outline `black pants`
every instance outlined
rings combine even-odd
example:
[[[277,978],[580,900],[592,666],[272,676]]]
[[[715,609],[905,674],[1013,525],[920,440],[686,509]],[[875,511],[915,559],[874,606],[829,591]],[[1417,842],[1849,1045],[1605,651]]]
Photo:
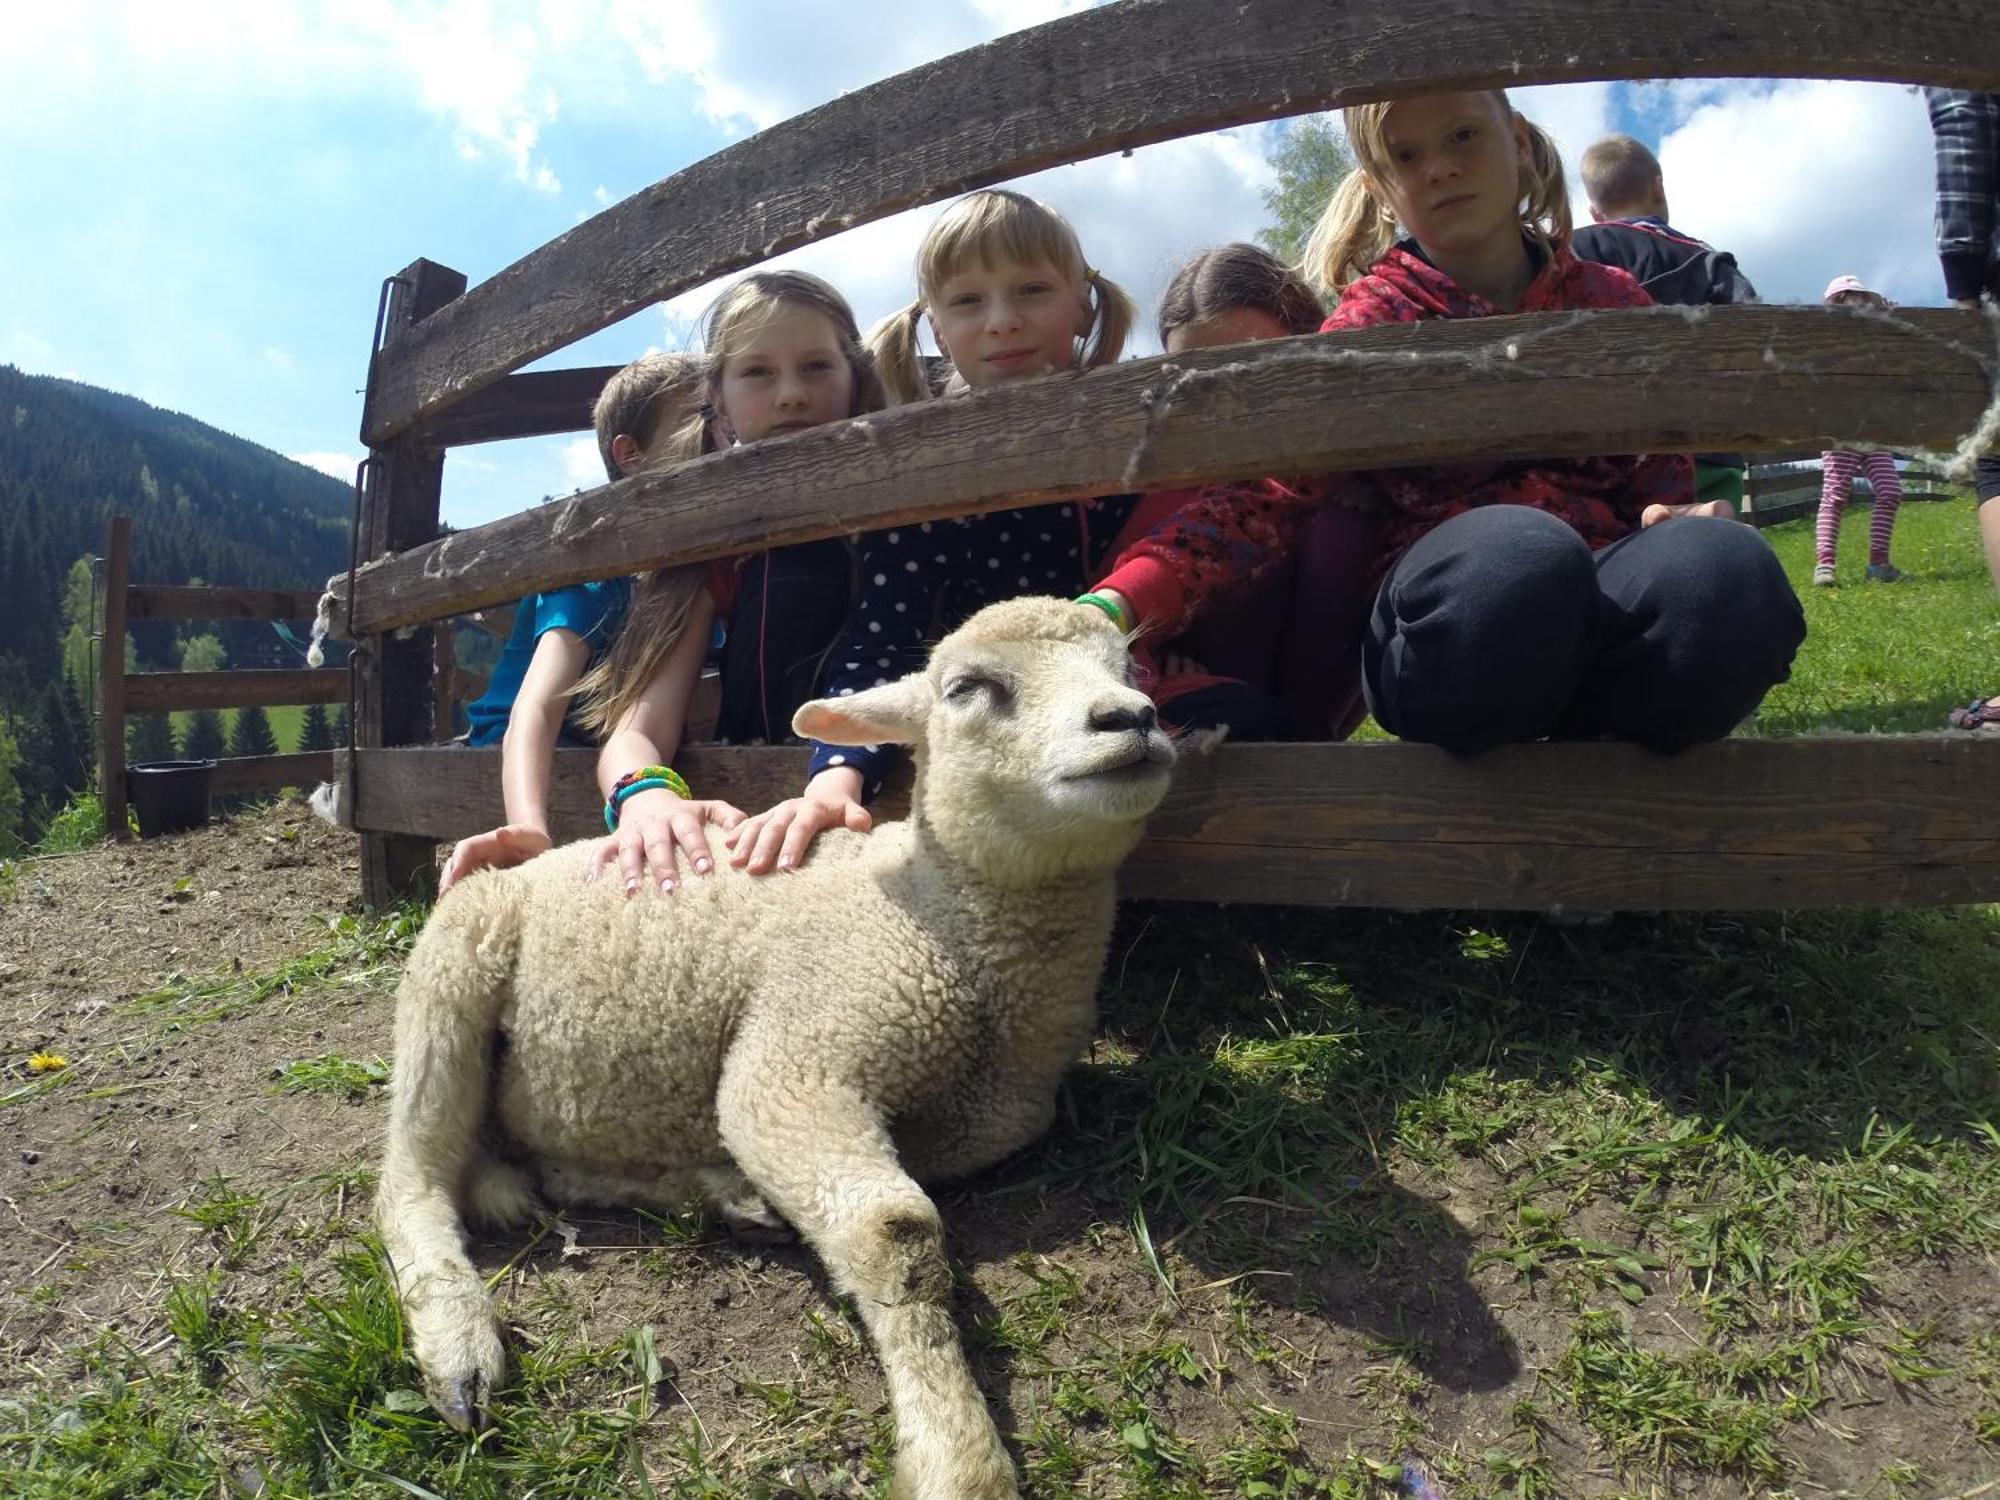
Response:
[[[1363,654],[1364,686],[1372,712],[1390,733],[1467,753],[1518,740],[1613,737],[1667,752],[1723,737],[1754,710],[1771,687],[1785,680],[1806,630],[1800,603],[1767,543],[1750,526],[1715,518],[1683,518],[1661,523],[1594,553],[1572,528],[1547,513],[1520,506],[1494,505],[1463,513],[1423,537],[1400,558],[1379,590]]]
[[[715,735],[725,743],[778,743],[791,736],[791,719],[797,708],[817,694],[828,649],[846,628],[853,598],[853,559],[848,545],[836,539],[769,550],[745,562],[720,661],[721,699]]]

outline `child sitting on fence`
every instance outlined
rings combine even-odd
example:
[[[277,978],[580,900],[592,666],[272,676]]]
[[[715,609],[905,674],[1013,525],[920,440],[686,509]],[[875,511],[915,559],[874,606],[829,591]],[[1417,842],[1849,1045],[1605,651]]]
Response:
[[[1229,727],[1236,738],[1343,739],[1365,715],[1360,689],[1360,644],[1367,617],[1363,584],[1379,544],[1375,514],[1351,507],[1325,506],[1305,522],[1297,545],[1274,571],[1212,603],[1184,636],[1172,642],[1135,642],[1142,677],[1167,723],[1177,728]],[[1202,250],[1177,271],[1162,294],[1158,315],[1159,339],[1168,354],[1318,332],[1326,311],[1301,275],[1258,246],[1238,242]],[[1142,497],[1111,549],[1114,558],[1170,517],[1187,494],[1158,492]]]
[[[732,622],[725,649],[722,725],[751,724],[751,738],[779,738],[797,706],[815,693],[817,661],[846,614],[849,562],[842,543],[776,550],[759,558],[661,570],[638,588],[625,630],[583,682],[582,723],[608,732],[597,768],[612,836],[599,851],[597,869],[616,862],[628,893],[636,891],[647,869],[666,891],[677,882],[675,849],[698,875],[714,868],[704,823],[732,829],[744,815],[726,802],[693,800],[686,782],[667,764],[682,742],[687,714],[718,615]],[[705,320],[705,408],[681,433],[681,446],[700,443],[707,422],[721,439],[750,444],[881,408],[883,391],[849,305],[829,283],[803,272],[755,272],[734,284],[711,308]],[[741,640],[754,640],[763,671],[730,674],[727,652]],[[732,681],[756,690],[749,710],[732,704]]]
[[[505,823],[456,843],[440,877],[440,894],[477,869],[517,865],[550,848],[549,783],[556,746],[595,744],[572,707],[580,678],[603,659],[631,600],[631,580],[620,578],[568,587],[526,598],[516,609],[513,627],[483,695],[468,706],[470,746],[501,746],[501,784]],[[701,451],[702,362],[689,353],[648,355],[622,368],[606,383],[593,409],[593,423],[608,478],[619,479],[685,445],[691,454]]]
[[[1072,227],[1053,209],[1019,192],[987,189],[956,200],[925,233],[917,254],[918,298],[869,335],[885,388],[898,404],[933,395],[918,348],[918,329],[927,322],[951,369],[943,390],[955,394],[1113,362],[1122,350],[1134,312],[1126,293],[1089,266]],[[858,605],[848,630],[829,656],[825,692],[844,696],[922,668],[927,643],[987,603],[1023,594],[1071,592],[1081,587],[1131,505],[1128,496],[994,513],[877,531],[861,538]],[[743,823],[732,840],[733,862],[757,873],[796,866],[819,831],[830,827],[869,828],[867,807],[897,752],[893,747],[815,746],[805,792]]]
[[[1812,580],[1816,586],[1829,587],[1836,585],[1836,553],[1841,513],[1850,498],[1856,475],[1866,473],[1873,495],[1869,529],[1869,559],[1864,576],[1868,582],[1895,583],[1906,577],[1889,559],[1895,518],[1903,495],[1894,457],[1887,452],[1838,449],[1823,452],[1821,497],[1816,520],[1816,564]],[[1831,307],[1886,312],[1892,304],[1852,275],[1836,276],[1828,285],[1823,299]]]
[[[1363,661],[1364,689],[1376,717],[1391,733],[1468,753],[1513,740],[1615,736],[1669,751],[1727,734],[1787,672],[1804,630],[1801,608],[1774,556],[1758,534],[1694,502],[1688,458],[1667,456],[1478,462],[1211,488],[1125,556],[1098,589],[1131,626],[1175,636],[1218,590],[1285,549],[1313,503],[1378,506],[1385,535]],[[1344,112],[1358,167],[1335,195],[1308,246],[1307,268],[1342,297],[1327,330],[1506,312],[1642,306],[1650,300],[1626,273],[1575,259],[1561,163],[1549,138],[1518,115],[1499,90],[1360,105]]]

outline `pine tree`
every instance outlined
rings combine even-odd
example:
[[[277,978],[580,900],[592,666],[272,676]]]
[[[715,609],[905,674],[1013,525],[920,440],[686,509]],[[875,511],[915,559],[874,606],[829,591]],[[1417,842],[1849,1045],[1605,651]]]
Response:
[[[173,760],[178,754],[171,718],[164,714],[146,714],[127,719],[127,764]]]
[[[89,718],[70,678],[62,675],[49,684],[42,696],[44,740],[52,791],[48,806],[51,813],[68,804],[75,794],[89,787],[95,758],[91,739]]]
[[[299,750],[303,752],[325,751],[334,748],[335,743],[325,704],[314,703],[306,707],[301,723]]]
[[[345,705],[336,705],[332,716],[331,727],[334,749],[344,748],[351,744],[351,726],[348,710]]]
[[[22,793],[16,775],[21,759],[20,752],[14,737],[0,723],[0,856],[9,856],[20,852],[26,844],[26,832],[23,821],[24,809]]]
[[[222,721],[218,712],[212,709],[201,709],[194,712],[189,722],[183,741],[183,750],[186,758],[195,760],[220,758],[226,753],[227,741]]]
[[[254,706],[238,710],[229,739],[229,755],[237,758],[276,755],[278,749],[265,709]]]
[[[1327,206],[1337,185],[1354,169],[1354,161],[1331,114],[1301,116],[1287,123],[1280,142],[1269,158],[1277,179],[1276,187],[1263,192],[1264,205],[1276,222],[1257,233],[1259,242],[1289,264],[1298,264],[1311,230]]]

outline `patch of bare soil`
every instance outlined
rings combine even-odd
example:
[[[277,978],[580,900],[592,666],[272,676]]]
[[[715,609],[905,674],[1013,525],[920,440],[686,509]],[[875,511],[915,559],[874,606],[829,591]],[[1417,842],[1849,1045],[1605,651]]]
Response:
[[[299,802],[284,802],[192,832],[25,863],[0,909],[0,1096],[25,1094],[6,1107],[7,1143],[0,1160],[0,1372],[52,1356],[110,1326],[146,1331],[158,1313],[162,1276],[200,1268],[183,1252],[196,1226],[172,1212],[203,1196],[197,1184],[220,1175],[265,1193],[357,1159],[359,1144],[378,1130],[376,1115],[333,1100],[271,1093],[273,1070],[283,1063],[334,1051],[370,1056],[386,1048],[389,999],[379,990],[314,989],[311,1006],[284,990],[216,1019],[189,1019],[204,1006],[141,999],[193,983],[269,972],[331,941],[330,921],[353,908],[359,888],[354,836],[322,824]],[[69,1063],[58,1076],[30,1073],[28,1058],[52,1052]]]

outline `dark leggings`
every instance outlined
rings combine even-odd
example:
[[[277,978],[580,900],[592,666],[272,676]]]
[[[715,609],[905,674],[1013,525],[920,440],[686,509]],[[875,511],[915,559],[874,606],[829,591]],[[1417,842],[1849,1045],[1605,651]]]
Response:
[[[848,546],[837,539],[775,549],[753,556],[743,566],[720,663],[721,695],[715,738],[730,744],[777,743],[790,737],[792,715],[817,693],[827,651],[846,626],[853,599],[853,556]]]
[[[1802,607],[1768,544],[1751,527],[1718,518],[1679,518],[1655,525],[1593,553],[1577,532],[1552,515],[1523,506],[1493,505],[1460,514],[1421,538],[1395,564],[1377,595],[1362,658],[1367,703],[1383,727],[1400,737],[1470,753],[1513,741],[1613,737],[1668,752],[1724,737],[1782,680],[1805,633]]]

